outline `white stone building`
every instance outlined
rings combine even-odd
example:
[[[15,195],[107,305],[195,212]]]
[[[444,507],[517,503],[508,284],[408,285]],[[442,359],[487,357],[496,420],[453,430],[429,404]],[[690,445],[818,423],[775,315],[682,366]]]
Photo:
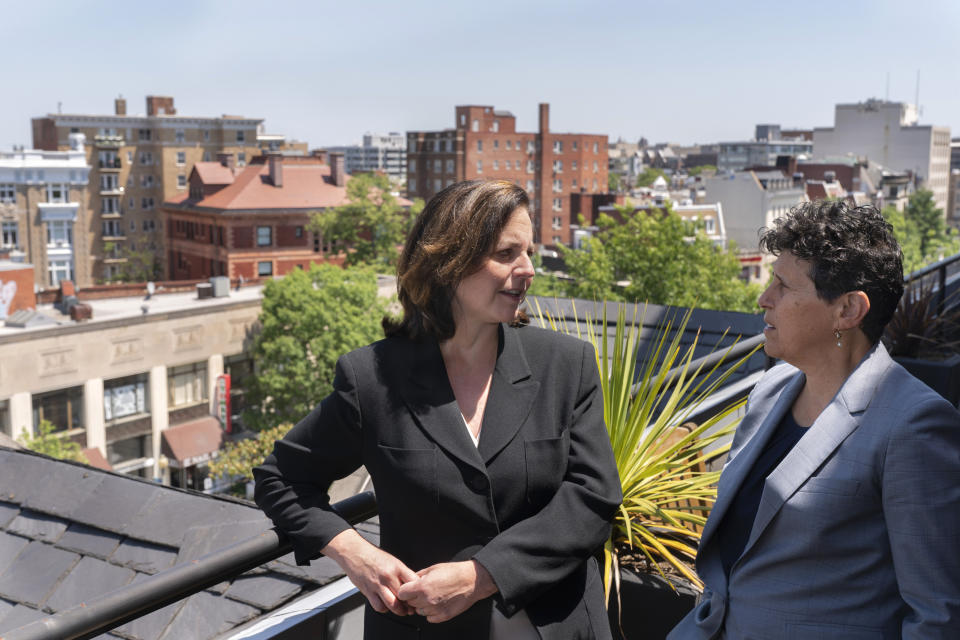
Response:
[[[813,135],[813,156],[822,160],[849,155],[872,161],[893,172],[911,172],[915,177],[917,187],[933,191],[935,204],[946,213],[948,208],[950,161],[950,127],[918,124],[917,106],[906,103],[870,99],[862,103],[836,105],[834,127],[815,127]]]
[[[363,172],[384,172],[396,185],[406,182],[407,143],[405,134],[392,132],[386,135],[370,133],[364,134],[362,145],[331,147],[326,148],[328,152],[344,152],[346,172],[352,174]]]

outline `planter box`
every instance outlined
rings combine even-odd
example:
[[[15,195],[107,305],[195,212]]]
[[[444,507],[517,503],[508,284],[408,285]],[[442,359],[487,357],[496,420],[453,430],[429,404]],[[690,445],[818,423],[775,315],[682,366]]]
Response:
[[[955,354],[949,358],[941,361],[916,359],[898,356],[893,358],[912,374],[948,400],[952,405],[957,406],[960,401],[960,355]]]
[[[613,637],[617,640],[663,640],[673,627],[695,606],[698,595],[697,591],[685,582],[673,582],[676,592],[660,575],[638,574],[626,569],[622,569],[620,579],[620,604],[623,609],[618,622],[618,605],[613,593],[608,612]]]

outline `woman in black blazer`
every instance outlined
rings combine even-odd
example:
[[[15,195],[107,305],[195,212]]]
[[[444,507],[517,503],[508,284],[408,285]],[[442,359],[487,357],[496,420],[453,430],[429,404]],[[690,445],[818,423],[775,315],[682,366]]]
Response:
[[[621,500],[620,483],[605,427],[595,352],[589,343],[527,326],[519,307],[534,275],[532,225],[525,191],[507,181],[455,183],[435,196],[414,223],[398,264],[398,293],[405,314],[400,322],[385,321],[386,339],[340,357],[332,394],[276,444],[274,451],[256,471],[256,502],[292,540],[299,564],[323,554],[333,558],[366,597],[365,639],[455,638],[459,640],[513,638],[610,638],[601,582],[594,554],[610,533],[610,522]],[[381,548],[371,545],[329,508],[328,485],[365,464],[376,488],[381,527]]]

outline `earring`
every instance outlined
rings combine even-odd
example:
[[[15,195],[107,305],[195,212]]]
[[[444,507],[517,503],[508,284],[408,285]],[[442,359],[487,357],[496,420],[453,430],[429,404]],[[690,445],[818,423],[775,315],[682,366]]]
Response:
[[[837,342],[836,343],[837,347],[842,347],[842,335],[839,329],[835,329],[834,334],[835,337]]]

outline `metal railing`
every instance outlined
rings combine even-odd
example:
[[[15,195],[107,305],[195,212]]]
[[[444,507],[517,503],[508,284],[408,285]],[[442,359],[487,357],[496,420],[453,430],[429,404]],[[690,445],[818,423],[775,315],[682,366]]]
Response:
[[[960,252],[914,272],[905,277],[905,282],[907,286],[918,284],[922,285],[927,284],[933,285],[936,295],[935,301],[937,314],[942,313],[948,298],[956,287],[951,281],[951,277],[960,275]]]
[[[142,616],[287,554],[292,550],[291,544],[274,528],[259,535],[193,561],[175,566],[136,583],[122,587],[94,599],[3,634],[0,640],[84,640],[95,637]],[[348,522],[355,524],[377,515],[376,499],[371,492],[363,492],[332,505],[333,509]]]

